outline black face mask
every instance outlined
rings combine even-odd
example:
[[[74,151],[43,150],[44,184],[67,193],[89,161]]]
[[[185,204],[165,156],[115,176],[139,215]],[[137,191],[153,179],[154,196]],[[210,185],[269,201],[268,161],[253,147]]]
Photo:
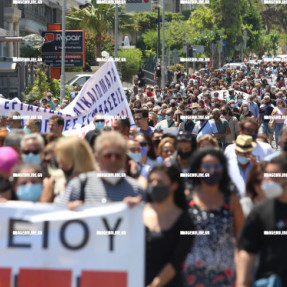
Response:
[[[6,180],[0,177],[0,190],[3,191],[3,192],[9,190],[7,189],[11,189],[12,185],[11,187],[11,182],[8,180]]]
[[[214,173],[209,173],[210,176],[208,177],[203,177],[202,180],[208,185],[214,185],[218,184],[221,180],[223,175],[223,173],[219,172],[212,172]]]
[[[227,111],[222,111],[222,115],[225,115],[223,116],[227,115]]]
[[[192,152],[193,151],[183,152],[182,150],[178,150],[178,155],[179,155],[181,159],[187,159],[191,156]]]
[[[157,140],[153,140],[154,143],[157,148],[158,146],[161,141],[160,139],[155,139]]]
[[[64,174],[65,174],[66,178],[70,178],[73,172],[74,167],[73,167],[68,170],[63,170]]]
[[[197,99],[192,99],[193,104],[194,103],[197,103]]]
[[[152,186],[154,185],[149,185],[147,191],[147,192],[150,196],[153,202],[157,202],[158,203],[162,202],[168,197],[170,193],[169,186],[164,185]]]
[[[176,103],[171,103],[170,105],[171,107],[175,107],[176,105]]]
[[[148,125],[153,127],[154,125],[154,124],[153,120],[149,120],[148,123]]]

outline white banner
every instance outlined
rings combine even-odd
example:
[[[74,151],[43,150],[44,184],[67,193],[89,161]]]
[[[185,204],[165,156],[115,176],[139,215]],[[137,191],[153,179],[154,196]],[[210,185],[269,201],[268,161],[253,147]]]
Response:
[[[130,123],[133,125],[134,121],[114,62],[107,62],[88,80],[75,99],[63,110],[59,112],[25,104],[15,100],[11,101],[0,98],[0,115],[7,115],[13,111],[18,111],[24,119],[24,121],[29,118],[38,118],[42,119],[41,133],[45,133],[49,132],[48,123],[51,116],[56,114],[64,117],[65,123],[63,131],[63,135],[75,135],[82,136],[89,131],[94,129],[93,118],[95,114],[100,113],[106,116],[106,125],[112,125],[114,117],[127,117],[130,119]]]
[[[48,204],[38,204],[22,202],[8,202],[0,205],[0,286],[10,287],[15,286],[15,279],[17,274],[18,286],[41,287],[50,287],[63,286],[74,287],[78,286],[85,287],[93,286],[108,287],[144,287],[144,259],[145,245],[144,226],[142,222],[142,205],[131,209],[124,203],[114,203],[91,208],[86,208],[79,211],[71,211]],[[81,285],[77,284],[80,279]]]
[[[216,92],[220,93],[219,94],[218,98],[221,100],[227,100],[230,95],[228,90],[216,90],[218,91],[213,91],[210,93],[212,98],[214,98],[214,93]],[[243,100],[247,101],[249,96],[249,94],[236,90],[234,90],[234,92],[236,96],[241,95],[243,96]],[[198,97],[200,100],[203,95],[203,93],[201,93]]]

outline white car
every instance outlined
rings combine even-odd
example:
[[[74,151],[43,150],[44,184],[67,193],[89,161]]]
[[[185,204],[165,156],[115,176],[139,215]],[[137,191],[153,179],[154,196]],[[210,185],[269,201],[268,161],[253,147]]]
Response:
[[[72,85],[76,83],[78,84],[82,87],[92,76],[92,74],[78,74],[75,76],[65,84],[72,86],[74,86]]]

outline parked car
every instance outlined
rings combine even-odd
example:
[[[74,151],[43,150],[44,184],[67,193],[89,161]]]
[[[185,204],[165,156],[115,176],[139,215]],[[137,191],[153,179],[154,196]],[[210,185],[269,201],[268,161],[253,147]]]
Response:
[[[229,64],[225,64],[222,68],[219,69],[222,70],[226,70],[227,68],[232,69],[237,69],[237,67],[240,67],[240,69],[242,68],[246,69],[247,67],[245,63],[227,63]]]
[[[78,74],[75,76],[66,83],[67,85],[74,86],[72,85],[76,83],[79,84],[81,86],[83,86],[92,76],[92,74]]]

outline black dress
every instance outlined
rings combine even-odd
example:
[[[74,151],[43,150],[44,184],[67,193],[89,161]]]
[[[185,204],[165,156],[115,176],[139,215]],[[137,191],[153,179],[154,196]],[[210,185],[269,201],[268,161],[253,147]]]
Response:
[[[146,226],[146,263],[145,282],[145,286],[149,285],[152,281],[160,272],[164,266],[168,263],[172,264],[176,271],[176,275],[170,282],[165,285],[165,287],[183,287],[182,272],[182,265],[191,248],[193,240],[193,235],[180,235],[180,231],[191,231],[195,229],[188,212],[183,212],[170,229],[159,232],[151,232]]]

